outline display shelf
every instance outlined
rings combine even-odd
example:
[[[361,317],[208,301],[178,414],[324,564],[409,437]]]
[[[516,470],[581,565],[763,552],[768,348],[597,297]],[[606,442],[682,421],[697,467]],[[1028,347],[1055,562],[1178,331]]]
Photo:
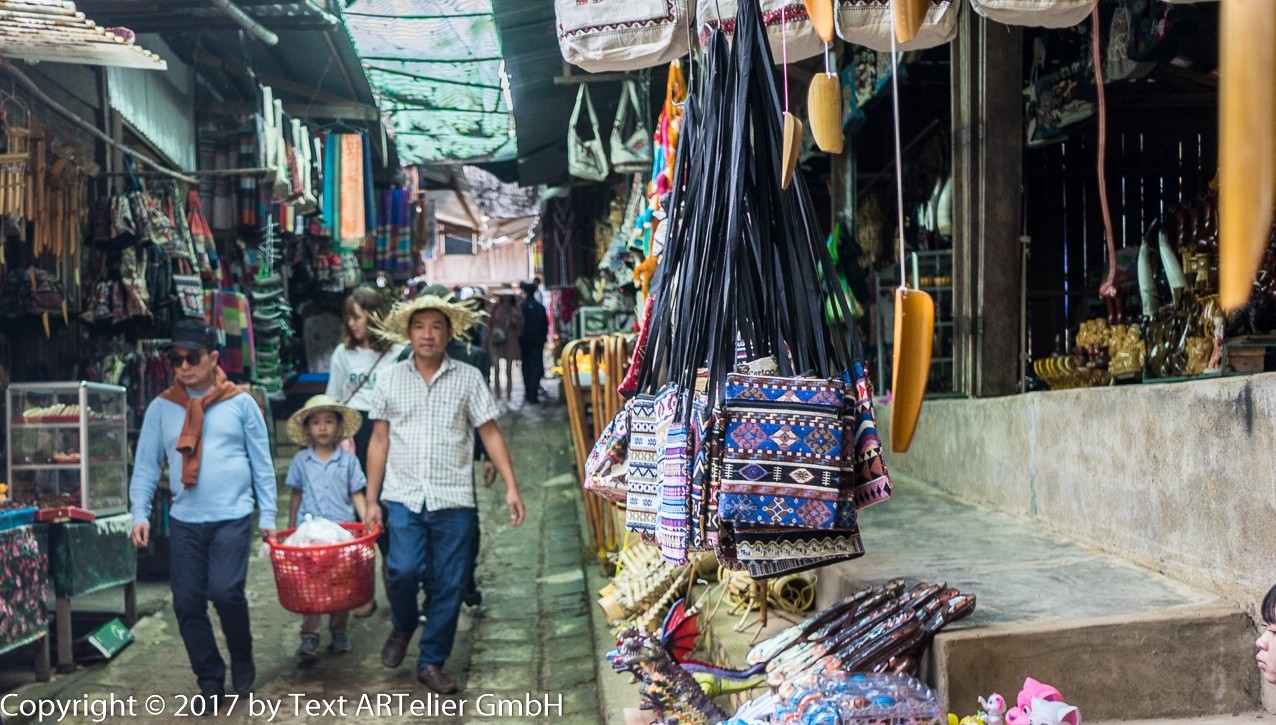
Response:
[[[64,470],[76,470],[82,468],[85,464],[79,461],[66,463],[12,464],[11,471]],[[91,461],[86,464],[91,467],[107,465],[119,465],[122,461],[117,460]]]
[[[18,416],[11,419],[11,425],[17,428],[67,428],[78,429],[81,425],[78,419],[66,419],[62,418],[50,419],[30,419]],[[94,419],[87,422],[87,426],[91,429],[95,428],[119,426],[124,423],[124,419]]]
[[[6,390],[7,450],[8,496],[19,503],[32,504],[52,498],[66,501],[102,516],[126,512],[128,477],[127,392],[124,387],[85,382],[14,383]],[[48,410],[54,415],[38,415]]]

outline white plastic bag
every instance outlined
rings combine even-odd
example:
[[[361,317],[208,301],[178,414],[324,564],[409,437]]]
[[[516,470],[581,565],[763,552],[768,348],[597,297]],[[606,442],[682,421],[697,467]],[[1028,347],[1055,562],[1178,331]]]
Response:
[[[309,546],[335,544],[353,540],[354,534],[332,521],[322,518],[315,518],[307,514],[306,518],[288,538],[281,543],[291,546]]]

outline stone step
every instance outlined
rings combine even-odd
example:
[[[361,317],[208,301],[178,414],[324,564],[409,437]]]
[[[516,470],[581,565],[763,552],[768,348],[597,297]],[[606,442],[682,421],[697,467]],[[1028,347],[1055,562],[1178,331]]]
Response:
[[[965,715],[978,709],[977,696],[999,691],[1011,703],[1027,675],[1058,687],[1067,701],[1080,707],[1085,720],[1159,718],[1260,711],[1260,679],[1253,660],[1256,625],[1239,606],[1108,554],[1035,529],[1023,521],[965,503],[938,489],[906,476],[894,475],[895,497],[861,512],[860,524],[867,553],[862,558],[820,571],[819,607],[852,590],[893,579],[941,581],[977,596],[976,613],[938,635],[923,670],[950,710]]]

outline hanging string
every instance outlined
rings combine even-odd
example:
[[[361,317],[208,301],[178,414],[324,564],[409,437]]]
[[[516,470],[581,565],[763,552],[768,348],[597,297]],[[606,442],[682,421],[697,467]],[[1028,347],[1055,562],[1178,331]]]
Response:
[[[784,112],[788,113],[790,109],[789,100],[789,83],[787,65],[787,32],[785,16],[785,5],[781,3],[781,20],[782,48],[782,68],[784,92]]]
[[[1092,12],[1091,41],[1092,58],[1097,97],[1098,144],[1097,155],[1097,172],[1099,188],[1099,197],[1108,255],[1107,273],[1099,288],[1099,297],[1110,300],[1116,298],[1118,293],[1115,283],[1115,278],[1117,270],[1115,240],[1107,192],[1105,167],[1106,163],[1106,102],[1102,68],[1103,60],[1100,36],[1100,21],[1099,8],[1096,3]]]
[[[897,226],[899,239],[898,260],[900,275],[900,288],[906,288],[903,192],[901,134],[898,77],[898,60],[896,30],[896,14],[892,9],[890,13],[891,19],[891,73],[895,165]]]

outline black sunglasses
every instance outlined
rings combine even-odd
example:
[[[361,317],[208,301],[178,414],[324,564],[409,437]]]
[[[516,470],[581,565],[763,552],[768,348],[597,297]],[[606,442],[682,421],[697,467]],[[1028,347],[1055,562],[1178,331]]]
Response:
[[[170,362],[174,368],[178,368],[184,362],[193,367],[198,364],[206,353],[205,351],[196,351],[183,354],[170,352],[168,356]]]

